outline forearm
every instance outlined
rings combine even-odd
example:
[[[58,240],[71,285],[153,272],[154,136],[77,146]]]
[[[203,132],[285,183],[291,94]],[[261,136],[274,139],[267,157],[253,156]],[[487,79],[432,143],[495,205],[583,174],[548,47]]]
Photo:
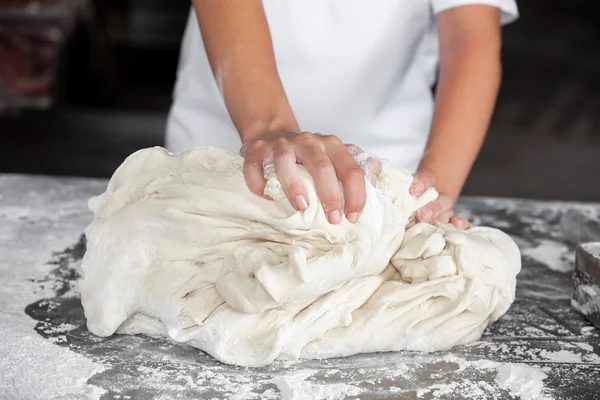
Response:
[[[297,131],[299,127],[286,97],[276,66],[271,37],[261,0],[193,0],[208,58],[231,118],[244,143],[262,133],[276,130]]]
[[[495,103],[501,79],[500,46],[500,33],[497,10],[473,5],[470,9],[456,10],[466,15],[464,20],[454,19],[442,16],[439,23],[440,33],[440,75],[430,135],[420,167],[432,170],[436,177],[436,187],[439,191],[447,194],[455,201],[458,197],[481,147],[487,131]],[[466,23],[467,18],[481,20],[488,16],[488,21],[480,27]]]

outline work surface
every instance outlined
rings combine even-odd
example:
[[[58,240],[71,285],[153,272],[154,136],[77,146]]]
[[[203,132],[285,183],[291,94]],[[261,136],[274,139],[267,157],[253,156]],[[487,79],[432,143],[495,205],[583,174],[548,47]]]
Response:
[[[171,343],[166,340],[135,336],[94,337],[86,330],[84,316],[75,285],[80,273],[80,261],[86,248],[82,231],[92,219],[85,201],[104,190],[107,181],[0,175],[0,339],[0,399],[79,399],[95,398],[116,399],[381,399],[450,398],[503,399],[515,398],[532,399],[598,399],[600,376],[600,332],[572,310],[569,304],[575,240],[588,234],[586,223],[598,223],[600,205],[592,205],[470,198],[461,200],[458,212],[476,224],[497,227],[512,235],[523,253],[523,269],[518,278],[516,300],[506,316],[486,330],[480,342],[439,353],[382,353],[319,361],[277,362],[265,368],[249,369],[224,365],[196,349]]]

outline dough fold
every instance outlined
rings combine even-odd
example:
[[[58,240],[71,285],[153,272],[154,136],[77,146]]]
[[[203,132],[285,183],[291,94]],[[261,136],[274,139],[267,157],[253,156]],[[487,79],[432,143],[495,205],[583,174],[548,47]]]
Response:
[[[438,196],[432,188],[419,197],[410,196],[411,174],[384,161],[383,170],[376,188],[367,181],[367,202],[360,220],[354,225],[344,219],[340,225],[329,225],[310,176],[301,166],[301,177],[309,198],[309,208],[303,213],[293,210],[272,170],[266,171],[267,185],[265,191],[274,201],[258,198],[247,189],[242,172],[243,158],[233,153],[211,148],[198,148],[176,156],[159,147],[137,151],[126,159],[112,177],[105,192],[88,202],[95,219],[86,230],[87,246],[80,289],[89,331],[101,337],[117,333],[162,336],[199,348],[225,363],[247,366],[261,366],[278,359],[343,357],[358,353],[405,350],[437,351],[478,340],[487,326],[502,316],[514,301],[516,278],[521,266],[519,249],[509,236],[494,228],[478,227],[459,232],[451,225],[436,226],[414,222],[414,211]]]

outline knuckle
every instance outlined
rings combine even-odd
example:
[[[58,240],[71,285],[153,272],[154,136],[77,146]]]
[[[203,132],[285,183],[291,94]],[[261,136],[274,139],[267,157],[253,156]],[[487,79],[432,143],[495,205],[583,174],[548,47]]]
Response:
[[[322,201],[323,206],[326,211],[338,209],[341,207],[341,198],[339,194],[333,194],[331,195],[323,198]]]
[[[271,142],[273,143],[273,147],[277,149],[281,149],[284,148],[289,145],[290,141],[290,139],[286,137],[282,136],[276,138]]]
[[[253,153],[254,153],[256,147],[254,142],[250,143],[246,143],[242,146],[241,151],[242,155],[246,158],[252,154]]]
[[[427,170],[424,174],[423,179],[424,179],[431,184],[433,184],[435,181],[435,174],[431,171]]]
[[[243,167],[244,172],[246,173],[250,170],[258,167],[262,167],[262,161],[261,163],[258,159],[252,158],[245,158],[244,162]]]
[[[245,153],[246,157],[254,155],[258,156],[268,152],[270,147],[268,142],[263,140],[256,140],[258,141],[248,143],[244,146],[246,146]]]
[[[302,192],[302,187],[303,189],[301,182],[297,180],[294,180],[288,183],[287,183],[283,186],[284,192],[293,198],[294,197]]]
[[[316,136],[309,132],[302,132],[297,135],[296,134],[296,138],[304,142],[305,141],[314,141]]]
[[[364,174],[361,168],[357,165],[352,167],[351,167],[346,170],[343,175],[344,180],[353,181],[362,181],[364,177]]]
[[[352,196],[354,197],[346,198],[346,208],[348,212],[356,212],[361,211],[364,207],[366,203],[366,198],[363,196]]]
[[[361,152],[362,154],[362,149],[361,149],[357,146],[353,144],[347,144],[345,145],[349,153],[354,157],[358,156]]]
[[[424,183],[422,184],[427,185],[428,181],[427,178],[423,172],[417,172],[414,176],[414,181]]]
[[[294,160],[295,158],[295,154],[293,150],[289,148],[284,148],[275,152],[274,159],[280,162]]]
[[[337,136],[333,135],[323,135],[322,138],[325,142],[326,143],[332,145],[341,145],[342,143],[342,141]]]
[[[433,172],[428,168],[421,168],[420,170],[419,168],[418,174],[423,174],[425,175],[430,174]]]
[[[441,204],[438,202],[433,202],[430,207],[433,210],[434,214],[440,215],[444,210],[446,208]]]
[[[442,195],[437,203],[439,204],[439,207],[444,209],[449,210],[453,208],[452,205],[452,200],[449,196],[445,195]]]
[[[317,173],[325,173],[330,171],[334,168],[333,167],[330,161],[326,159],[322,159],[315,162],[315,169]]]
[[[420,169],[415,175],[415,177],[425,182],[428,182],[434,179],[434,174],[428,169]]]

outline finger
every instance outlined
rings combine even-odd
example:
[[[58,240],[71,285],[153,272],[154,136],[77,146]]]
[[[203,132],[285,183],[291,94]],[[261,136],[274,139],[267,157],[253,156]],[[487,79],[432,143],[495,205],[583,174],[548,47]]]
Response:
[[[262,162],[263,170],[264,173],[265,168],[274,164],[274,152],[271,152],[265,156]]]
[[[366,191],[363,171],[349,152],[346,147],[339,145],[332,145],[327,149],[327,153],[335,169],[338,178],[342,181],[344,192],[344,212],[348,220],[352,223],[357,222],[366,202]]]
[[[453,205],[452,201],[448,196],[444,195],[440,195],[437,200],[429,203],[421,208],[417,212],[416,218],[418,222],[426,222],[430,223],[434,221],[439,215],[445,212],[451,211]]]
[[[382,171],[382,167],[381,163],[378,159],[373,157],[369,157],[367,160],[368,169],[370,174],[373,175],[378,178]]]
[[[371,156],[367,156],[369,157],[361,161],[360,166],[363,172],[373,186],[376,186],[377,181],[382,171],[382,167],[381,162],[376,158]]]
[[[466,219],[458,217],[454,217],[450,219],[450,222],[457,228],[463,230],[465,230],[470,228],[470,224]]]
[[[372,156],[368,156],[366,160],[360,164],[360,166],[364,173],[372,184],[375,185],[378,178],[381,173],[382,169],[381,162],[376,158]],[[353,144],[344,144],[350,154],[355,159],[361,154],[365,153],[361,148]]]
[[[452,217],[453,218],[454,217],[454,213],[451,209],[450,211],[441,212],[434,218],[433,222],[445,224],[450,223]]]
[[[363,151],[359,146],[352,144],[345,144],[345,146],[352,157],[356,157],[360,154],[364,152]]]
[[[305,211],[308,207],[308,198],[304,187],[301,181],[298,167],[296,161],[296,156],[292,148],[288,147],[282,147],[275,150],[273,159],[275,172],[290,202],[297,211]]]
[[[318,195],[323,206],[328,219],[331,224],[340,224],[342,215],[341,198],[337,176],[333,165],[321,147],[315,144],[311,144],[297,149],[297,155],[299,159],[311,175],[314,180]]]
[[[435,185],[435,175],[432,171],[425,169],[418,171],[414,176],[413,181],[410,188],[410,194],[414,196],[419,196],[424,193],[425,190]]]
[[[264,195],[264,189],[266,185],[266,181],[264,177],[263,164],[264,155],[260,152],[256,152],[246,151],[246,156],[245,156],[243,169],[244,175],[247,185],[251,192],[261,197],[270,199],[269,196]]]

